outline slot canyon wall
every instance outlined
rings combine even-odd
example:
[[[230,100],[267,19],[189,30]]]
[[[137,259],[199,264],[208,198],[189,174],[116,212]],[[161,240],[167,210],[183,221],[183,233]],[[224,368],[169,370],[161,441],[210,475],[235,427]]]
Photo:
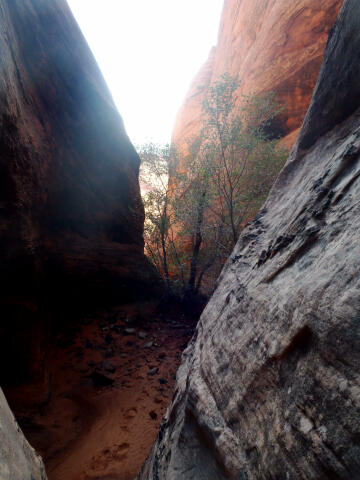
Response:
[[[345,0],[335,25],[330,34],[320,74],[300,135],[263,208],[242,234],[218,281],[217,289],[203,313],[192,341],[184,352],[172,403],[163,419],[157,440],[139,476],[138,480],[279,479],[359,479],[360,463],[360,432],[358,419],[360,414],[360,305],[359,301],[360,169],[360,34],[360,3],[356,0]]]
[[[1,165],[1,272],[6,294],[28,295],[31,289],[44,288],[57,295],[56,288],[68,287],[69,280],[75,288],[96,286],[97,295],[104,284],[111,289],[126,288],[130,282],[146,281],[147,266],[143,251],[143,208],[141,203],[138,180],[139,159],[125,132],[122,121],[95,61],[65,0],[46,1],[42,0],[2,0],[0,4],[1,25],[0,48],[1,55],[0,104],[1,137],[0,141]]]
[[[65,0],[0,0],[0,270],[1,284],[0,301],[2,313],[0,327],[0,380],[2,385],[28,381],[39,382],[39,401],[45,401],[48,394],[45,357],[51,321],[56,314],[61,325],[73,321],[72,308],[76,302],[82,308],[109,298],[118,302],[142,296],[158,281],[143,252],[143,227],[144,215],[138,180],[139,158],[126,134],[123,123],[92,54]],[[35,400],[23,393],[23,402]]]
[[[0,478],[3,480],[46,480],[46,475],[43,463],[41,459],[32,448],[24,437],[8,405],[2,390],[0,388]]]
[[[197,135],[201,127],[201,107],[209,84],[226,72],[238,76],[241,83],[239,93],[246,94],[274,91],[280,104],[286,107],[273,125],[273,133],[283,138],[283,144],[289,148],[294,144],[309,104],[319,71],[329,31],[335,20],[341,4],[341,0],[303,0],[292,2],[285,0],[226,0],[223,9],[217,46],[212,49],[208,59],[193,82],[178,114],[173,132],[173,141],[181,152],[186,146],[185,140]]]

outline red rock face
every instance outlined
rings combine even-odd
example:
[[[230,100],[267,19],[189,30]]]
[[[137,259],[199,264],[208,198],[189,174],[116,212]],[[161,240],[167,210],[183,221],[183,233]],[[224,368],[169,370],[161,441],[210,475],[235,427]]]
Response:
[[[29,0],[0,0],[1,33],[0,40],[1,64],[0,81],[0,200],[1,204],[0,219],[1,270],[9,292],[27,294],[43,279],[47,287],[58,288],[74,281],[74,289],[84,284],[96,286],[97,293],[102,288],[123,288],[130,282],[145,281],[150,272],[143,254],[143,209],[140,198],[138,179],[139,159],[125,132],[122,121],[94,59],[65,1]],[[55,285],[49,285],[50,273]]]
[[[43,333],[35,334],[47,317],[36,312],[46,304],[46,309],[58,312],[75,298],[80,297],[84,306],[111,294],[118,301],[143,294],[154,279],[153,273],[143,253],[143,212],[138,181],[139,159],[127,136],[106,84],[65,0],[0,0],[0,262],[2,319],[0,325],[0,336],[5,346],[0,348],[2,366],[17,349],[20,356],[19,364],[34,378],[34,373],[28,357],[39,364],[42,356]],[[60,321],[65,322],[72,314],[67,306]],[[31,336],[35,345],[29,346]],[[29,301],[36,306],[28,308]],[[30,353],[35,349],[39,354]]]
[[[321,63],[329,31],[337,16],[342,0],[301,0],[294,2],[287,0],[225,0],[221,22],[217,47],[211,51],[209,59],[194,81],[177,118],[172,139],[181,150],[185,139],[198,133],[201,125],[201,104],[210,82],[227,72],[234,76],[238,75],[241,82],[240,93],[247,94],[268,91],[276,92],[278,100],[285,108],[274,128],[274,132],[284,138],[284,143],[290,147],[295,140],[309,104]]]

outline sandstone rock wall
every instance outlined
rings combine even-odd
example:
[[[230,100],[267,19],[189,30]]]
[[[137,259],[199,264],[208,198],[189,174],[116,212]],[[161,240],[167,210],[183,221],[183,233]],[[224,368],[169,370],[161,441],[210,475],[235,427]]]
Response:
[[[173,133],[173,140],[180,150],[186,145],[185,139],[197,134],[201,126],[201,105],[209,83],[227,71],[233,76],[238,75],[241,85],[239,93],[246,94],[268,91],[275,91],[280,104],[284,105],[285,109],[278,120],[273,126],[273,133],[286,138],[282,141],[289,147],[293,146],[308,107],[318,74],[329,31],[335,20],[342,0],[299,0],[291,2],[287,0],[225,0],[217,45],[211,52],[207,62],[194,80],[178,114]]]
[[[62,290],[66,289],[67,295],[95,290],[97,296],[106,291],[129,292],[129,286],[145,285],[152,274],[143,254],[143,208],[141,203],[138,180],[139,159],[125,132],[122,121],[95,61],[65,0],[0,0],[0,251],[1,279],[4,285],[3,294],[28,295],[39,287],[63,299]]]
[[[141,297],[156,285],[156,278],[143,252],[143,227],[144,215],[138,180],[139,159],[126,133],[120,116],[93,56],[65,0],[0,0],[0,309],[0,381],[2,385],[30,379],[39,383],[39,400],[48,396],[44,353],[49,341],[50,325],[57,315],[60,329],[63,324],[78,321],[79,314],[73,307],[75,303],[84,309],[107,298],[119,302]]]
[[[356,0],[345,0],[337,21],[331,32],[317,86],[299,138],[262,209],[240,238],[220,277],[217,288],[201,318],[195,336],[183,356],[173,401],[162,422],[156,443],[138,478],[142,480],[206,480],[210,479],[263,480],[337,479],[348,480],[359,478],[360,466],[360,304],[359,299],[360,275],[358,265],[360,254],[360,94],[358,81],[360,70],[360,3]]]
[[[45,470],[41,459],[31,447],[24,437],[9,408],[1,389],[0,390],[0,476],[1,480],[46,480]]]

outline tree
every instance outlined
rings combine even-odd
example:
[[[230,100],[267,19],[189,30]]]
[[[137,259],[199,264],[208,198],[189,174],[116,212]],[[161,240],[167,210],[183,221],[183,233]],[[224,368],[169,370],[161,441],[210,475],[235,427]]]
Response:
[[[188,140],[187,153],[181,155],[168,145],[164,147],[148,144],[139,150],[142,161],[142,180],[146,215],[145,232],[145,244],[147,253],[164,278],[169,290],[179,285],[183,295],[193,296],[199,293],[204,279],[212,272],[214,281],[227,257],[231,252],[245,223],[251,219],[261,205],[286,157],[286,151],[278,147],[276,139],[270,136],[272,122],[281,110],[273,93],[238,97],[239,81],[226,73],[210,86],[203,104],[203,127],[198,138]]]
[[[173,173],[174,189],[172,195],[172,205],[177,233],[177,243],[181,243],[183,252],[182,259],[182,271],[187,264],[188,280],[183,285],[185,293],[190,297],[198,293],[201,285],[202,278],[206,270],[205,265],[209,263],[209,259],[212,254],[210,244],[207,249],[203,247],[208,241],[211,228],[209,220],[206,215],[211,205],[213,192],[211,174],[211,164],[201,150],[201,144],[198,139],[189,142],[189,153],[182,161],[185,168],[183,172],[176,171]]]
[[[237,79],[226,74],[212,84],[203,103],[204,126],[201,133],[202,143],[202,150],[206,152],[210,161],[216,200],[212,206],[212,213],[220,218],[224,223],[227,239],[227,255],[231,252],[237,240],[245,221],[257,210],[267,194],[287,154],[285,150],[277,147],[278,139],[271,139],[267,132],[274,118],[280,113],[281,109],[275,99],[274,93],[244,96],[236,98],[239,83]]]
[[[168,288],[171,289],[168,260],[169,237],[169,233],[171,226],[171,221],[169,209],[169,168],[170,160],[176,157],[175,151],[170,145],[160,146],[153,143],[149,143],[142,146],[138,149],[142,164],[141,163],[140,179],[145,212],[144,238],[145,244],[145,251],[154,264],[158,271],[163,277]]]

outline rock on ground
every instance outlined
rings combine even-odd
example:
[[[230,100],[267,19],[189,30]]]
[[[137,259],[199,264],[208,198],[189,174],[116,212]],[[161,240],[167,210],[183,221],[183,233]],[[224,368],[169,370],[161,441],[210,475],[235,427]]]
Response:
[[[185,351],[177,378],[175,396],[162,422],[156,443],[138,478],[142,480],[289,479],[360,479],[360,301],[359,297],[360,279],[359,261],[360,255],[360,82],[360,3],[356,0],[345,0],[337,21],[331,32],[317,86],[299,138],[286,164],[260,213],[244,231],[222,273],[216,290],[202,316],[191,344]]]

